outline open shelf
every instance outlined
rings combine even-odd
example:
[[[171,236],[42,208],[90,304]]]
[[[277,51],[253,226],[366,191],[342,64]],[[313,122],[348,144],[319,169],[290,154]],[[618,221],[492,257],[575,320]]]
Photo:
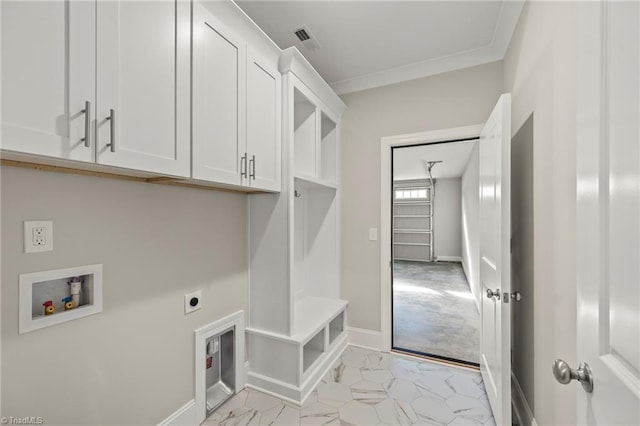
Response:
[[[328,321],[346,309],[347,302],[343,300],[309,296],[302,299],[295,303],[294,310],[294,329],[292,335],[294,339],[304,342],[320,330],[324,328]]]
[[[335,122],[329,118],[326,114],[322,113],[321,118],[321,129],[320,152],[320,178],[324,181],[335,182],[337,179],[337,157],[336,153],[337,145],[337,127]]]
[[[344,325],[345,323],[344,310],[329,323],[329,343],[331,346],[338,336],[340,336],[344,331]]]
[[[296,189],[337,189],[337,185],[335,182],[331,182],[322,180],[309,176],[296,175],[293,180],[295,180],[294,185]]]
[[[311,365],[323,354],[324,350],[324,328],[314,335],[312,339],[307,342],[303,347],[303,372],[306,372]]]
[[[317,175],[316,162],[316,134],[317,130],[316,115],[316,106],[298,90],[294,88],[294,139],[293,143],[294,159],[294,169],[296,174],[315,176]]]

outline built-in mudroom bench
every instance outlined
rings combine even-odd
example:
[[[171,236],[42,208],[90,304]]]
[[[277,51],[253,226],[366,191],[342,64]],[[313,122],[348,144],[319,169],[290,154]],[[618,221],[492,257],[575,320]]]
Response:
[[[339,187],[338,183],[339,119],[346,106],[294,47],[283,51],[279,66],[282,75],[283,97],[282,191],[278,194],[250,194],[250,305],[247,347],[250,366],[247,381],[250,386],[301,404],[346,347],[346,301],[340,299],[339,264]]]

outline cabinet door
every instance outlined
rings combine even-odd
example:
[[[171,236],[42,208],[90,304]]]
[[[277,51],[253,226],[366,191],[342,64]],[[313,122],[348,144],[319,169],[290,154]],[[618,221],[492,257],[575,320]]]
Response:
[[[247,160],[243,160],[246,145],[245,126],[245,116],[246,54],[244,42],[231,32],[198,2],[194,2],[193,7],[192,65],[193,69],[192,94],[192,178],[236,185],[241,185],[241,173],[246,173]]]
[[[97,162],[132,169],[185,177],[189,175],[190,148],[189,131],[189,83],[190,3],[184,0],[159,1],[97,1]]]
[[[248,184],[252,187],[268,190],[280,191],[281,185],[281,76],[276,67],[268,65],[268,62],[260,58],[252,49],[248,49],[247,64],[247,147],[249,162],[249,175]]]
[[[93,139],[91,135],[91,120],[85,120],[85,103],[90,102],[95,107],[95,2],[70,2],[58,0],[37,2],[25,1],[1,1],[2,61],[2,149],[74,160],[93,161]],[[89,135],[89,140],[84,142],[85,134]]]

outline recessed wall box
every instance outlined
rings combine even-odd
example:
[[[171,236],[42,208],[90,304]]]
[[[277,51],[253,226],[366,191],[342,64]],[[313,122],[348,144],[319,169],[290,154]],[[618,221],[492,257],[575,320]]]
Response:
[[[19,333],[21,334],[42,328],[102,312],[102,264],[97,264],[56,270],[21,274],[19,278],[20,294],[19,323]],[[45,309],[48,305],[54,307],[45,316]]]

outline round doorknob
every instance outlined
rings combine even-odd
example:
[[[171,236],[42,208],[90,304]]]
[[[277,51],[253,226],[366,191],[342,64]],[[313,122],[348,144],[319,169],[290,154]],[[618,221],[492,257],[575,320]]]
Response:
[[[593,390],[593,382],[592,373],[587,363],[581,362],[577,370],[572,369],[566,361],[559,359],[557,359],[553,362],[552,369],[554,376],[559,383],[564,384],[568,384],[573,380],[579,381],[586,392],[591,393]]]
[[[498,289],[494,290],[488,289],[487,288],[486,297],[490,299],[493,297],[496,297],[499,301],[500,299],[500,290]]]

